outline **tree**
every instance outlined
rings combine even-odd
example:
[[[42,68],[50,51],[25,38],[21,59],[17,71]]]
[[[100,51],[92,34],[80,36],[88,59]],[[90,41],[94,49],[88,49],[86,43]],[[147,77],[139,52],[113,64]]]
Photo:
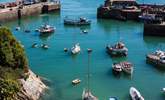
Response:
[[[4,66],[11,67],[11,68],[15,69],[19,68],[24,70],[26,73],[28,70],[28,63],[24,50],[21,45],[12,34],[10,30],[9,29],[4,27],[0,27],[0,66]]]

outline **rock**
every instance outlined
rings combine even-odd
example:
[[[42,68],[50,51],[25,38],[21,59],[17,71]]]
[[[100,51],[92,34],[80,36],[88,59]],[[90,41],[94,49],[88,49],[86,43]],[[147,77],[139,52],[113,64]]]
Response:
[[[19,80],[22,85],[22,86],[21,92],[18,93],[18,99],[21,100],[38,100],[42,94],[47,88],[48,90],[48,88],[41,80],[39,76],[34,74],[30,69],[28,73],[29,77],[25,80],[26,79],[19,79]]]

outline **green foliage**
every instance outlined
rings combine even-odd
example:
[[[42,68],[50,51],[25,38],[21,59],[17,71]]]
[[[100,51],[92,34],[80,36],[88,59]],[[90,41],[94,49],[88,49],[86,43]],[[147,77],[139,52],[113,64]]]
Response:
[[[19,93],[20,87],[20,86],[17,81],[9,79],[0,79],[0,100],[13,100],[17,93],[18,91]]]
[[[24,50],[21,45],[15,38],[10,31],[10,30],[4,27],[1,27],[0,30],[0,65],[2,66],[6,66],[10,67],[14,69],[19,68],[23,69],[27,71],[28,69],[28,64],[27,59],[25,55]]]

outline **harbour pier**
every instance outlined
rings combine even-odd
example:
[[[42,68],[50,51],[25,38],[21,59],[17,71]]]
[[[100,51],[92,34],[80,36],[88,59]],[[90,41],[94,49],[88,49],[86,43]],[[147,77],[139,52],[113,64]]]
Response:
[[[30,16],[39,14],[46,13],[54,11],[59,11],[61,7],[60,1],[55,1],[53,2],[45,2],[29,3],[24,3],[18,2],[20,3],[14,2],[12,3],[0,4],[0,22],[4,22],[16,19],[21,19],[19,18]]]

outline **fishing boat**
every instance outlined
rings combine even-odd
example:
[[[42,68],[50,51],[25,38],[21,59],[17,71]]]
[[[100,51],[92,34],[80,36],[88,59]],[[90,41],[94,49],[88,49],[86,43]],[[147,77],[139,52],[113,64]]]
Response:
[[[73,85],[79,84],[81,81],[80,79],[74,79],[72,82]]]
[[[147,54],[146,59],[147,63],[154,65],[157,67],[165,68],[165,52],[160,50],[157,50],[153,53]]]
[[[109,97],[109,100],[118,100],[117,97]]]
[[[132,100],[144,100],[144,99],[141,95],[139,91],[133,87],[131,87],[130,90],[130,95]]]
[[[129,62],[123,61],[125,62],[121,62],[120,64],[122,68],[123,72],[127,73],[128,74],[132,74],[133,72],[133,65]]]
[[[40,35],[48,33],[53,33],[55,30],[56,29],[52,26],[46,24],[44,25],[43,25],[37,30],[42,34]]]
[[[127,56],[128,52],[128,50],[125,46],[125,44],[121,42],[118,42],[113,46],[108,45],[106,48],[109,55],[110,54],[112,56]]]
[[[112,71],[116,74],[120,74],[122,72],[122,68],[120,64],[118,63],[113,63],[112,66]]]
[[[89,76],[90,71],[89,64],[90,60],[89,62],[91,51],[92,53],[92,49],[87,49],[88,55],[88,69],[87,82],[87,87],[88,85],[87,89],[84,89],[82,95],[82,100],[98,100],[98,98],[93,95],[90,91],[90,85],[89,87],[90,81],[89,83],[90,79],[90,74]]]
[[[78,19],[71,19],[67,17],[65,17],[64,22],[65,25],[79,25],[77,26],[84,25],[90,25],[91,23],[91,21],[83,17],[81,17]]]
[[[79,47],[79,43],[75,44],[71,49],[71,53],[74,54],[78,54],[81,50],[80,45]]]

